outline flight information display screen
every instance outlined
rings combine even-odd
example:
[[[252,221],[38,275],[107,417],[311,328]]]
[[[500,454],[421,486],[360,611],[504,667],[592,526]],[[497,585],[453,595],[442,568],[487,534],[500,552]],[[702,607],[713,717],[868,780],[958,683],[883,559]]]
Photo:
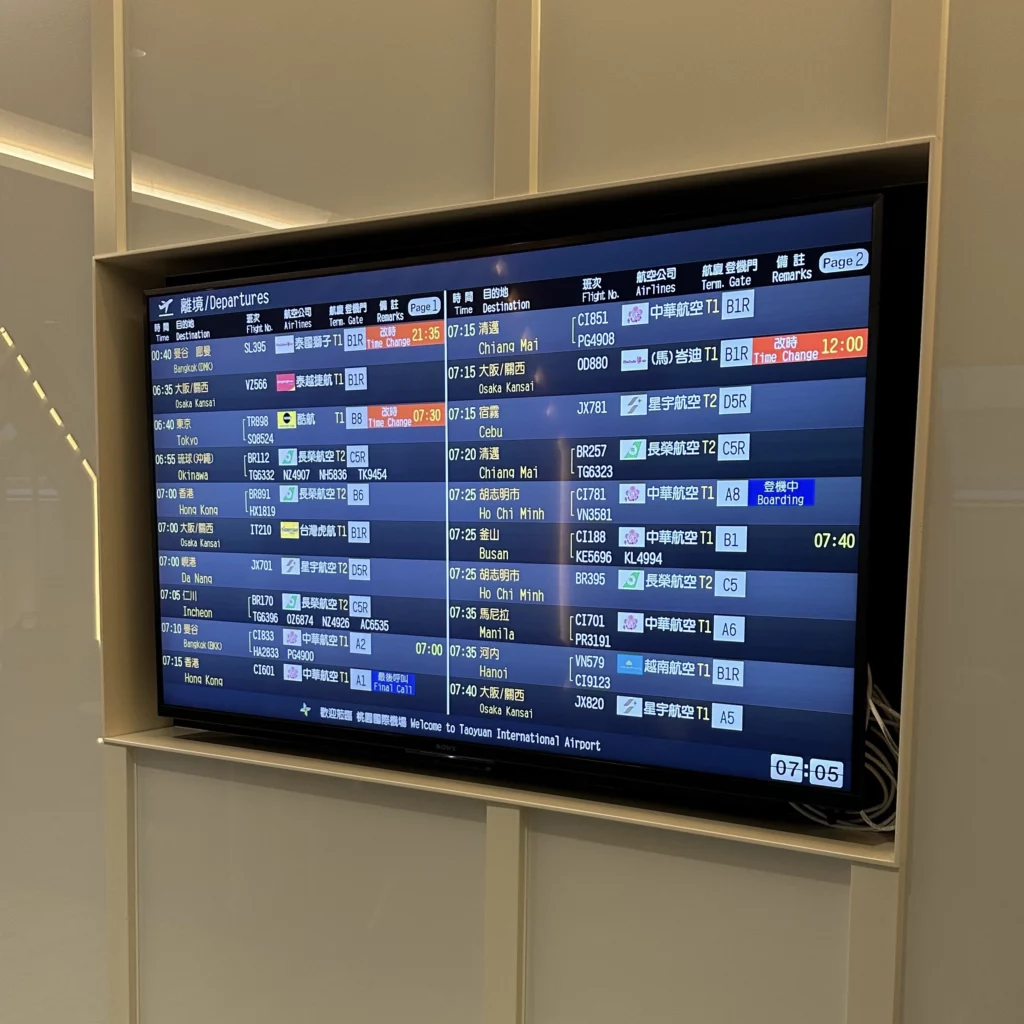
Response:
[[[851,789],[859,665],[858,605],[872,312],[873,204],[667,233],[148,296],[162,709],[186,720],[226,714],[303,729],[396,738],[410,747],[548,755],[778,783],[788,793]]]

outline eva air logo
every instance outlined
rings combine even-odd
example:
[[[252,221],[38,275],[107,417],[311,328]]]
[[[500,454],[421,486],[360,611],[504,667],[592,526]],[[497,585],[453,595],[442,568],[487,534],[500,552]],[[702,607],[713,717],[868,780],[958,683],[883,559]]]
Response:
[[[644,572],[641,570],[618,570],[618,588],[623,590],[634,591],[644,591]]]
[[[624,439],[620,441],[620,460],[627,461],[645,460],[647,452],[647,443],[646,439]]]

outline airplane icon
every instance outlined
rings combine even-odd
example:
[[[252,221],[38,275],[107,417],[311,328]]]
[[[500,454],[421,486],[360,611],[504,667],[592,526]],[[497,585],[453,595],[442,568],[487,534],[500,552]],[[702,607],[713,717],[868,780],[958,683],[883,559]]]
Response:
[[[171,307],[173,303],[173,298],[165,300],[160,300],[158,304],[161,316],[168,316],[172,315],[171,311]]]

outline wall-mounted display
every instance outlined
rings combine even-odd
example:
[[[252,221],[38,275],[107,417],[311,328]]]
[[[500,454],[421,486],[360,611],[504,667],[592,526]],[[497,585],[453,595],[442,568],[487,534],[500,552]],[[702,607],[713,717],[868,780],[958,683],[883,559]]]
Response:
[[[695,222],[691,210],[668,210],[661,222],[560,234],[557,218],[537,225],[531,243],[490,236],[342,262],[340,268],[175,286],[148,296],[161,712],[183,722],[376,745],[423,769],[434,755],[552,774],[562,786],[676,784],[835,804],[857,802],[862,789],[873,536],[905,529],[905,507],[874,468],[876,451],[911,442],[897,425],[883,435],[876,391],[881,357],[902,345],[915,362],[918,343],[880,301],[921,268],[883,265],[888,197],[872,193]]]

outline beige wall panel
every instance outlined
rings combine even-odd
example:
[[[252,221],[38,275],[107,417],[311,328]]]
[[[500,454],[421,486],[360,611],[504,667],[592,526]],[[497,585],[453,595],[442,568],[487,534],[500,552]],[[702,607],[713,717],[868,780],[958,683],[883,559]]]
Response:
[[[132,204],[130,210],[131,242],[133,248],[145,248],[226,237],[243,233],[243,229],[180,213],[144,205],[137,202]]]
[[[953,0],[950,13],[935,360],[936,378],[926,512],[915,754],[910,822],[904,1024],[1012,1024],[1024,1015],[1024,974],[1020,969],[1024,892],[1021,870],[1024,824],[1020,813],[1021,747],[1024,581],[1024,351],[1021,341],[1019,240],[1024,236],[1024,138],[1019,127],[1024,123],[1024,5],[994,0]]]
[[[383,0],[368,4],[257,0],[241,8],[234,0],[127,0],[129,36],[129,120],[132,151],[214,179],[227,189],[238,186],[306,205],[329,217],[350,217],[489,198],[493,185],[494,50],[495,0],[433,0],[429,3]]]
[[[545,0],[541,28],[540,188],[555,189],[883,141],[885,130],[890,0],[839,3],[816,0],[732,0],[716,3],[669,0]]]
[[[32,372],[25,382],[31,390],[32,379],[37,379],[84,451],[69,463],[80,463],[82,455],[95,460],[95,426],[93,376],[91,261],[92,257],[92,195],[87,191],[60,184],[24,172],[0,167],[0,324],[10,332]]]
[[[84,135],[91,134],[90,49],[90,0],[4,0],[0,5],[0,109]]]
[[[101,1024],[106,1018],[106,946],[101,763],[96,738],[100,731],[99,659],[94,624],[93,487],[81,458],[94,450],[91,339],[92,200],[89,192],[0,168],[0,322],[15,346],[0,338],[0,844],[0,1021],[21,1024]],[[81,451],[74,453],[64,438],[69,430],[79,439]],[[50,415],[51,407],[65,420],[62,430]]]
[[[538,191],[537,175],[539,128],[539,47],[542,0],[496,0],[494,150],[494,196],[501,197]]]
[[[887,138],[891,140],[940,134],[940,106],[945,60],[945,10],[948,0],[892,0],[892,15],[890,33],[887,127]]]
[[[427,1024],[480,1024],[483,996],[484,807],[477,804],[243,766],[193,762],[152,754],[143,756],[138,770],[139,916],[141,1024],[199,1024],[345,1021],[352,1024],[413,1020]]]
[[[850,867],[842,863],[692,837],[670,836],[639,829],[534,815],[530,827],[526,1019],[529,1024],[616,1024],[637,1020],[649,1024],[733,1024],[750,1020],[765,1024],[845,1024]]]

